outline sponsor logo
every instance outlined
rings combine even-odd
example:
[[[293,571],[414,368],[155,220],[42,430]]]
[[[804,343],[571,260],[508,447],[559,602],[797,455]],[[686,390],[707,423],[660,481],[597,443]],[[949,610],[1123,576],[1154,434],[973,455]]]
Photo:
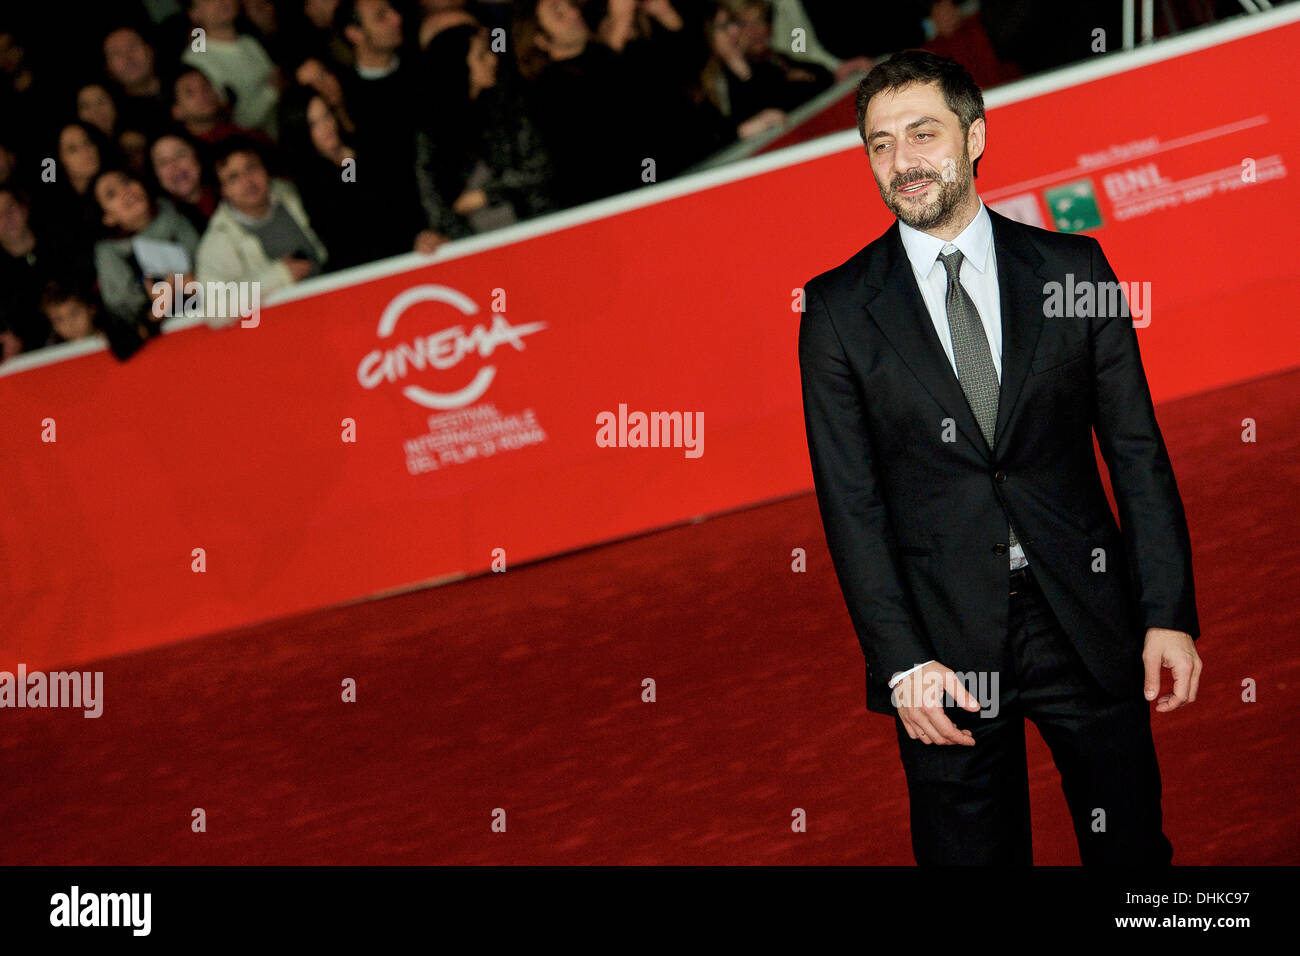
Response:
[[[546,328],[546,322],[512,325],[503,314],[493,313],[490,322],[460,323],[372,350],[359,363],[356,376],[363,388],[372,389],[384,383],[397,383],[418,372],[447,372],[457,369],[464,360],[472,356],[487,360],[498,347],[509,346],[521,352],[525,349],[524,338]],[[378,338],[385,340],[395,339],[397,325],[409,308],[417,304],[430,302],[448,305],[467,317],[479,315],[479,307],[472,299],[455,289],[436,285],[422,285],[405,290],[392,300],[381,315],[378,327]],[[463,386],[449,391],[436,391],[423,385],[404,384],[401,393],[409,400],[426,408],[442,411],[460,409],[481,399],[494,380],[497,370],[495,365],[483,363]]]
[[[1045,190],[1044,199],[1058,230],[1067,233],[1075,233],[1090,229],[1098,228],[1103,225],[1093,182],[1088,178]]]

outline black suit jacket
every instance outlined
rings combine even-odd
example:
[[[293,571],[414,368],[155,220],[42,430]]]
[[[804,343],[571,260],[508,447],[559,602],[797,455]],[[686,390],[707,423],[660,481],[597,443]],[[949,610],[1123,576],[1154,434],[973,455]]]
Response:
[[[808,281],[798,343],[805,421],[816,491],[831,557],[866,661],[866,700],[869,710],[893,714],[887,683],[892,674],[933,658],[958,672],[1001,671],[1006,681],[1009,598],[1008,519],[1014,528],[1046,599],[1088,669],[1106,691],[1117,696],[1142,692],[1141,652],[1146,627],[1168,627],[1199,636],[1188,529],[1174,475],[1155,417],[1131,317],[1048,317],[1044,303],[1047,282],[1117,281],[1096,239],[1030,227],[990,211],[998,274],[1003,338],[1002,376],[994,445],[990,452],[938,338],[902,244],[897,223],[846,262]],[[1123,531],[1110,511],[1094,453],[1093,430],[1109,471]]]

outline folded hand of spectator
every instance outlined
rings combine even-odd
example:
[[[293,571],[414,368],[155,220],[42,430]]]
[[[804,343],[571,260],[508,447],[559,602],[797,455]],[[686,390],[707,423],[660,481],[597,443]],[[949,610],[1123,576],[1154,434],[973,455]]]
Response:
[[[835,82],[840,82],[850,75],[860,72],[868,72],[873,68],[874,62],[871,58],[864,56],[859,56],[841,62],[834,72]]]
[[[488,197],[482,188],[464,192],[453,202],[453,211],[460,215],[467,215],[487,205]]]
[[[669,0],[639,0],[640,9],[655,19],[668,30],[673,31],[679,30],[684,26],[684,22],[678,11],[674,8]]]
[[[758,135],[773,127],[779,126],[784,123],[786,116],[784,111],[774,108],[770,108],[762,111],[738,126],[738,136],[742,139],[748,139]]]
[[[292,277],[292,281],[300,281],[309,276],[313,268],[314,264],[311,260],[301,257],[287,256],[281,260],[290,270]]]
[[[414,251],[423,254],[431,254],[449,239],[433,230],[423,230],[415,237]]]
[[[6,360],[23,351],[23,341],[12,331],[7,329],[0,332],[0,361]]]

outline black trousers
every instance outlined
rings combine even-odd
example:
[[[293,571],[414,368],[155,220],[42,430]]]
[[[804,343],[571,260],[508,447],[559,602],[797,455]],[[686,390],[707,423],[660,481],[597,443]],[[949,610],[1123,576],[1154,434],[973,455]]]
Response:
[[[958,728],[972,731],[975,746],[926,744],[910,738],[896,716],[900,752],[908,784],[914,855],[919,865],[1031,865],[1032,851],[1024,718],[1032,719],[1052,752],[1071,814],[1082,861],[1085,865],[1168,865],[1173,847],[1162,832],[1161,784],[1150,724],[1150,705],[1140,693],[1129,699],[1112,698],[1092,679],[1029,574],[1015,573],[1012,578],[1006,671],[998,675],[997,716],[984,716],[957,708],[945,694],[945,713]]]

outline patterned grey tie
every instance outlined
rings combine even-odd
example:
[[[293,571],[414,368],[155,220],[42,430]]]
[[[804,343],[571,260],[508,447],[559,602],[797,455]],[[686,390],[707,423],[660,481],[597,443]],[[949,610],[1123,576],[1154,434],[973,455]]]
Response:
[[[999,381],[982,321],[973,301],[958,279],[963,256],[960,250],[939,256],[947,272],[946,309],[959,382],[987,443],[992,449],[999,402]],[[1008,526],[1010,547],[1019,544],[1014,531]]]

